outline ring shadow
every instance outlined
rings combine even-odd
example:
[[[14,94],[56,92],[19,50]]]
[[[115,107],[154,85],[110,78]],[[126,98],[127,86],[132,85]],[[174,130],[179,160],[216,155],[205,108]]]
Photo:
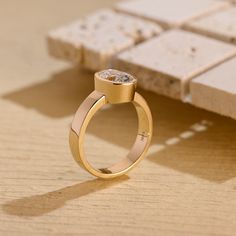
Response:
[[[147,101],[151,109],[153,115],[154,125],[153,144],[163,144],[168,138],[177,137],[183,132],[189,129],[190,126],[202,120],[209,120],[214,124],[204,132],[198,133],[187,140],[183,140],[176,145],[167,146],[161,151],[151,155],[147,158],[154,163],[202,178],[215,182],[223,182],[236,176],[236,128],[235,121],[195,107],[172,99],[139,89],[139,91]],[[93,89],[93,73],[86,70],[74,67],[53,75],[50,79],[38,84],[13,92],[4,95],[3,98],[27,108],[31,108],[36,110],[40,113],[52,118],[62,118],[74,114],[79,105],[88,95]],[[98,113],[94,122],[88,128],[88,132],[103,139],[125,148],[129,149],[131,145],[130,134],[136,133],[137,124],[134,108],[129,104],[118,106],[113,106]]]
[[[41,216],[60,208],[64,206],[66,202],[71,200],[80,198],[89,194],[111,187],[115,185],[123,182],[129,179],[129,177],[125,175],[116,179],[110,180],[106,180],[96,179],[84,182],[63,188],[50,192],[44,194],[27,197],[22,198],[10,201],[6,203],[2,206],[3,211],[10,215],[22,216],[27,217],[34,217]]]

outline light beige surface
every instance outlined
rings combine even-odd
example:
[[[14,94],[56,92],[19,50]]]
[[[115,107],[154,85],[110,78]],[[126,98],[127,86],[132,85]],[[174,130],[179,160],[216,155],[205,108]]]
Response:
[[[189,93],[189,81],[194,77],[232,56],[232,55],[236,55],[236,47],[225,43],[207,38],[207,37],[180,30],[169,30],[150,40],[125,51],[118,55],[116,66],[120,69],[126,70],[140,78],[139,83],[140,87],[150,91],[169,96],[170,97],[184,100]]]
[[[82,19],[76,21],[68,25],[62,26],[57,29],[50,31],[48,35],[48,43],[49,53],[54,57],[70,61],[81,64],[86,68],[95,71],[104,69],[110,67],[112,58],[119,52],[135,45],[136,43],[141,42],[159,34],[162,30],[160,26],[155,23],[135,17],[120,13],[117,13],[110,9],[102,9],[94,12]]]
[[[135,15],[152,20],[160,24],[164,27],[176,27],[181,25],[189,20],[194,19],[209,13],[223,8],[228,5],[227,1],[209,0],[164,0],[166,1],[160,0],[131,0],[129,1],[125,1],[121,2],[116,5],[117,10]]]
[[[153,113],[155,123],[153,145],[147,158],[125,178],[110,182],[104,182],[95,179],[79,168],[70,155],[68,144],[68,126],[77,107],[93,88],[92,74],[82,70],[78,70],[49,58],[46,51],[45,34],[51,29],[86,14],[97,7],[107,6],[114,1],[80,1],[76,0],[66,1],[50,0],[34,1],[24,0],[17,2],[12,0],[2,2],[0,10],[1,21],[0,94],[0,235],[20,235],[24,236],[33,235],[161,235],[235,235],[236,227],[236,152],[235,144],[236,136],[236,125],[234,121],[152,93],[140,91],[147,100]],[[99,114],[89,129],[86,145],[87,152],[98,165],[115,160],[127,151],[135,134],[135,126],[133,110],[124,106],[105,110]]]
[[[185,28],[194,32],[200,33],[205,35],[208,36],[231,43],[236,44],[236,7],[232,6],[224,10],[199,19],[188,23],[186,24]]]
[[[234,58],[204,74],[198,77],[191,82],[190,90],[192,98],[192,103],[197,106],[208,110],[216,112],[223,115],[231,117],[236,119],[236,62],[236,58]]]

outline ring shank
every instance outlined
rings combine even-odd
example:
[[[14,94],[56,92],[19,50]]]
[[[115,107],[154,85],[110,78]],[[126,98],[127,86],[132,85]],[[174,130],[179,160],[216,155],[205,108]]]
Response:
[[[138,133],[135,142],[132,147],[128,155],[119,162],[107,168],[100,169],[96,169],[92,166],[90,164],[85,157],[83,145],[84,143],[84,138],[87,126],[90,121],[96,112],[103,106],[108,103],[105,96],[101,92],[93,91],[81,105],[77,111],[73,120],[71,129],[70,134],[70,145],[73,156],[77,163],[83,168],[92,174],[98,177],[103,178],[111,178],[119,176],[124,174],[132,168],[143,158],[146,153],[150,143],[152,134],[152,118],[150,110],[144,99],[136,91],[134,98],[133,103],[136,109],[138,117]]]

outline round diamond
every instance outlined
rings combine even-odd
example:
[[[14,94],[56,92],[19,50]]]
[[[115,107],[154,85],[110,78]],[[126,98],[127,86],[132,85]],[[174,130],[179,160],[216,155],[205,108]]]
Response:
[[[136,82],[136,79],[134,77],[127,73],[120,71],[112,69],[107,69],[109,70],[104,70],[100,72],[98,72],[98,76],[102,79],[111,81],[115,83],[132,83]]]

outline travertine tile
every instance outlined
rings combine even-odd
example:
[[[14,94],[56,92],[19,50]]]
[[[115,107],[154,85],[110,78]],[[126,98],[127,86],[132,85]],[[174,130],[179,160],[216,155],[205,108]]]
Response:
[[[208,110],[216,112],[220,114],[228,116],[236,119],[236,58],[234,58],[205,73],[191,81],[190,88],[192,99],[192,103],[197,106]]]
[[[126,15],[121,13],[117,13],[109,9],[102,9],[86,17],[67,26],[51,31],[48,35],[48,43],[49,53],[55,57],[82,64],[89,69],[96,70],[107,68],[110,64],[111,58],[119,52],[130,47],[137,43],[159,34],[162,30],[160,26],[155,23],[144,20],[131,16]]]
[[[108,35],[110,30],[114,31],[118,31],[123,34],[132,38],[136,42],[142,41],[160,33],[162,31],[161,27],[157,24],[150,21],[141,19],[136,17],[121,13],[118,13],[110,9],[102,9],[86,17],[83,22],[87,25],[90,30],[95,33],[97,32],[101,32]]]
[[[209,0],[136,0],[134,1],[127,1],[121,2],[116,5],[117,10],[148,19],[152,20],[160,24],[165,27],[174,27],[179,26],[188,21],[217,10],[222,8],[228,5],[227,1]]]
[[[199,35],[193,33],[180,30],[170,30],[133,48],[119,54],[115,63],[115,67],[134,74],[137,76],[139,85],[145,89],[175,98],[184,100],[189,91],[189,80],[228,58],[236,54],[236,47],[222,42],[218,41]]]
[[[236,44],[236,7],[230,7],[226,9],[210,15],[197,20],[195,20],[186,24],[185,28],[189,30],[209,36],[232,43]]]
[[[130,47],[134,45],[134,40],[118,31],[114,31],[110,30],[108,34],[104,33],[97,33],[83,44],[84,48],[83,53],[84,51],[83,64],[83,65],[91,70],[101,70],[110,67],[112,58],[115,55],[119,52]]]
[[[80,27],[74,27],[70,26],[69,28],[65,27],[49,32],[48,36],[47,37],[47,42],[48,50],[49,54],[56,57],[60,59],[64,59],[75,63],[80,63],[82,59],[82,47],[81,32],[77,29]]]

